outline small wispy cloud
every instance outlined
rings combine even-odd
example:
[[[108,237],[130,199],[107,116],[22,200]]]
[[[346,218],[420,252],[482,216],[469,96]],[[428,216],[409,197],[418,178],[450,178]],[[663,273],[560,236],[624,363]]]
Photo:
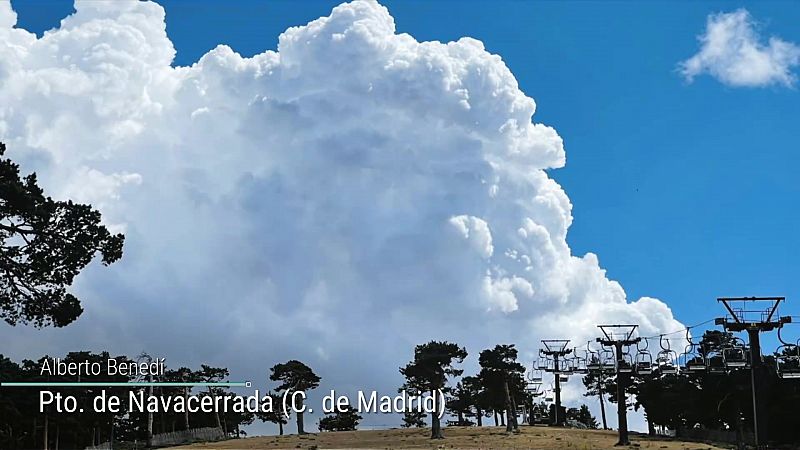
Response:
[[[765,42],[759,34],[757,24],[747,10],[740,9],[733,12],[713,14],[709,15],[705,32],[698,37],[701,47],[697,54],[679,64],[679,72],[691,83],[697,75],[707,74],[727,85],[737,87],[761,87],[773,85],[792,87],[797,79],[792,70],[800,63],[800,46],[773,36]]]

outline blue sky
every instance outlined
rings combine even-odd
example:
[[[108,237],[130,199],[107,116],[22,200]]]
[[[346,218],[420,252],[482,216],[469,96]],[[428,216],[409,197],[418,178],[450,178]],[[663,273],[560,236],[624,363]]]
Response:
[[[566,142],[567,166],[550,172],[571,197],[575,220],[567,240],[575,253],[596,252],[611,278],[621,281],[631,299],[649,295],[666,300],[683,323],[696,323],[721,313],[714,299],[722,295],[787,295],[791,312],[799,312],[800,291],[797,284],[800,213],[796,207],[800,186],[797,181],[800,104],[798,89],[779,86],[755,88],[726,86],[710,76],[700,76],[688,84],[677,72],[676,65],[698,51],[696,36],[704,30],[707,14],[746,7],[759,24],[762,37],[775,35],[792,42],[800,42],[800,5],[789,2],[571,2],[385,1],[401,32],[411,33],[417,40],[450,41],[466,35],[483,41],[488,51],[501,55],[519,81],[522,90],[538,102],[535,120],[555,127]],[[219,11],[217,2],[165,0],[167,31],[177,49],[176,64],[187,65],[221,42],[246,56],[276,47],[279,32],[327,14],[337,1],[238,1]],[[14,1],[21,27],[39,31],[55,26],[71,9],[71,1],[34,2]]]
[[[65,29],[35,43],[25,34],[11,35],[0,69],[0,132],[25,169],[33,167],[52,191],[103,206],[103,216],[126,229],[126,257],[109,268],[91,267],[74,287],[87,312],[64,330],[0,327],[12,356],[57,355],[79,348],[134,354],[144,349],[177,365],[217,364],[229,367],[233,378],[259,380],[273,362],[297,357],[319,370],[327,387],[396,389],[400,382],[397,368],[423,339],[453,339],[473,353],[499,342],[515,342],[529,361],[539,338],[558,338],[567,333],[578,343],[594,336],[599,322],[637,320],[653,334],[678,327],[662,303],[637,298],[649,296],[665,300],[679,321],[691,325],[724,314],[714,298],[732,295],[787,295],[785,314],[798,314],[796,209],[798,90],[783,82],[748,88],[701,72],[689,83],[678,65],[696,54],[710,14],[747,8],[762,42],[774,35],[789,43],[800,43],[800,5],[792,3],[386,1],[398,29],[419,41],[450,41],[471,35],[504,60],[524,92],[538,103],[534,121],[554,127],[566,144],[566,168],[550,169],[561,155],[556,136],[524,123],[508,139],[495,125],[518,119],[524,100],[501,65],[467,41],[452,52],[443,46],[406,46],[389,29],[387,16],[370,4],[344,6],[320,34],[308,27],[290,32],[286,67],[271,57],[243,61],[223,51],[209,53],[207,64],[186,71],[169,68],[172,45],[178,50],[174,65],[189,65],[221,43],[248,57],[276,47],[280,32],[330,14],[335,1],[215,2],[163,0],[169,41],[162,33],[161,9],[149,3],[89,3]],[[72,1],[13,1],[19,27],[41,33],[72,12]],[[574,220],[563,246],[564,199],[540,170],[560,183],[573,205]],[[604,278],[586,252],[598,254],[601,267],[627,291],[628,305],[615,285]],[[342,47],[333,34],[371,17]],[[454,92],[441,80],[452,66],[463,69]],[[468,91],[468,115],[456,99]],[[488,190],[480,184],[496,175],[498,182]],[[351,81],[370,90],[340,89]],[[576,388],[567,402],[585,401]],[[519,169],[531,177],[521,183],[514,177]],[[487,172],[486,157],[502,163]],[[368,372],[362,369],[366,354],[374,364]],[[477,364],[473,357],[464,363],[468,374]],[[404,60],[401,50],[415,52],[416,59]],[[348,127],[330,119],[333,110]],[[522,157],[505,150],[522,148]]]

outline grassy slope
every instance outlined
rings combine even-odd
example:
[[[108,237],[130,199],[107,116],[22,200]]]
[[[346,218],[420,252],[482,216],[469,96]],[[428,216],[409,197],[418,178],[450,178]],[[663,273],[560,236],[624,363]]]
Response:
[[[446,440],[429,440],[430,429],[400,429],[326,433],[312,434],[300,437],[294,435],[280,436],[264,436],[233,440],[207,444],[197,444],[176,448],[187,449],[235,449],[320,448],[433,448],[521,448],[557,450],[564,449],[580,450],[585,449],[611,450],[630,447],[614,447],[617,437],[616,432],[606,431],[549,428],[545,427],[522,427],[519,435],[507,435],[502,427],[489,427],[475,428],[449,427],[444,429]],[[703,444],[672,441],[651,440],[639,435],[632,435],[631,440],[636,448],[675,450],[713,450],[721,448]]]

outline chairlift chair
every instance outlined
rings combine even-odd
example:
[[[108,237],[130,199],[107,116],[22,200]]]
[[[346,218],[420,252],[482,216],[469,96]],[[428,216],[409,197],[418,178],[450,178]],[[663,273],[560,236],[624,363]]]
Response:
[[[584,374],[588,373],[587,363],[587,359],[584,357],[578,356],[576,348],[573,351],[574,358],[573,356],[573,373],[580,374]]]
[[[786,379],[796,379],[800,378],[800,348],[796,345],[783,345],[777,349],[775,358],[779,377]]]
[[[528,381],[525,388],[526,392],[527,392],[534,397],[538,397],[538,396],[542,395],[541,387],[541,383],[529,382]]]
[[[616,359],[613,350],[607,348],[603,348],[600,352],[600,360],[601,370],[605,371],[612,372],[616,370]]]
[[[796,379],[800,378],[800,339],[797,344],[786,343],[781,336],[781,327],[778,330],[778,338],[782,345],[775,351],[775,359],[777,368],[777,372],[780,378],[787,379]]]
[[[678,373],[678,368],[675,362],[676,355],[674,351],[670,350],[662,350],[658,355],[657,359],[659,372],[663,374],[674,374]]]
[[[572,375],[573,371],[573,363],[570,357],[565,359],[560,359],[559,364],[558,373],[567,376]]]
[[[709,373],[721,374],[725,374],[728,372],[728,368],[725,364],[721,351],[710,351],[706,357],[706,363],[707,369]]]
[[[601,370],[602,366],[599,353],[590,349],[590,340],[587,344],[586,357],[586,362],[587,372],[597,372]]]
[[[637,374],[642,375],[650,375],[653,371],[653,362],[651,354],[647,351],[649,344],[647,339],[643,339],[637,344],[637,349],[634,366]],[[641,346],[641,342],[645,342],[644,347]]]
[[[536,369],[540,371],[548,371],[553,369],[554,360],[550,358],[545,355],[541,354],[537,361]]]
[[[526,375],[528,381],[532,383],[537,383],[541,384],[543,380],[542,370],[536,368],[536,364],[535,360],[530,371],[528,371]]]
[[[670,346],[669,339],[665,339],[663,335],[660,338],[660,345],[662,349],[658,354],[656,360],[658,365],[658,369],[661,374],[674,374],[678,373],[678,367],[677,363],[678,355]]]
[[[707,363],[702,353],[698,351],[699,344],[692,341],[689,329],[688,327],[686,330],[686,339],[688,343],[684,351],[680,358],[683,367],[689,372],[694,373],[703,372],[707,370]]]
[[[616,369],[619,373],[632,373],[634,370],[634,360],[632,355],[625,351],[617,362]]]
[[[749,359],[749,352],[745,344],[739,338],[734,338],[732,344],[723,348],[722,351],[723,362],[726,368],[731,369],[745,368],[749,367],[750,362]]]

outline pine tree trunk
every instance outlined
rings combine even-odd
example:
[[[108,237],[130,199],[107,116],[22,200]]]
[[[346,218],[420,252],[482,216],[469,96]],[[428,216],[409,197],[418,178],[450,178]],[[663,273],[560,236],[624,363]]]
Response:
[[[493,411],[494,415],[494,426],[498,426],[498,415],[496,410]]]
[[[44,419],[43,436],[43,450],[48,450],[48,442],[49,438],[48,435],[49,419],[47,415],[47,412],[45,411]]]
[[[185,430],[189,430],[190,429],[189,418],[189,412],[187,408],[184,408],[184,418]],[[188,386],[184,388],[184,396],[185,404],[188,404],[189,391],[189,387]]]
[[[431,415],[431,424],[432,422],[431,431],[431,439],[442,439],[444,438],[441,427],[439,416],[437,410],[438,406],[438,402],[434,405],[434,410]],[[435,397],[435,391],[431,391],[431,395]]]
[[[477,426],[480,427],[482,426],[482,420],[483,412],[480,408],[476,408],[477,413],[476,417],[477,421]]]
[[[513,421],[512,423],[514,432],[519,432],[519,427],[517,413],[517,409],[516,400],[514,396],[510,394],[511,406],[511,410],[512,412],[510,417],[511,417]]]
[[[283,422],[281,421],[278,422],[279,426],[279,435],[282,436],[283,436],[284,432],[283,426]]]
[[[304,428],[303,413],[304,412],[300,412],[303,408],[303,400],[301,395],[299,403],[299,411],[296,413],[297,419],[296,418],[297,424],[298,434],[301,435],[305,434]]]
[[[514,412],[512,410],[512,402],[509,389],[508,382],[507,380],[504,380],[504,388],[506,408],[506,432],[514,432],[513,416]]]
[[[215,411],[215,416],[214,414],[215,419],[216,427],[220,429],[222,429],[221,419],[220,418],[219,411]],[[209,387],[209,394],[210,394],[212,398],[216,398],[216,395],[213,391],[211,387]]]
[[[599,401],[600,399],[601,414],[602,418],[603,430],[608,430],[607,422],[606,417],[605,406],[603,394],[602,389],[599,383],[598,382]]]

